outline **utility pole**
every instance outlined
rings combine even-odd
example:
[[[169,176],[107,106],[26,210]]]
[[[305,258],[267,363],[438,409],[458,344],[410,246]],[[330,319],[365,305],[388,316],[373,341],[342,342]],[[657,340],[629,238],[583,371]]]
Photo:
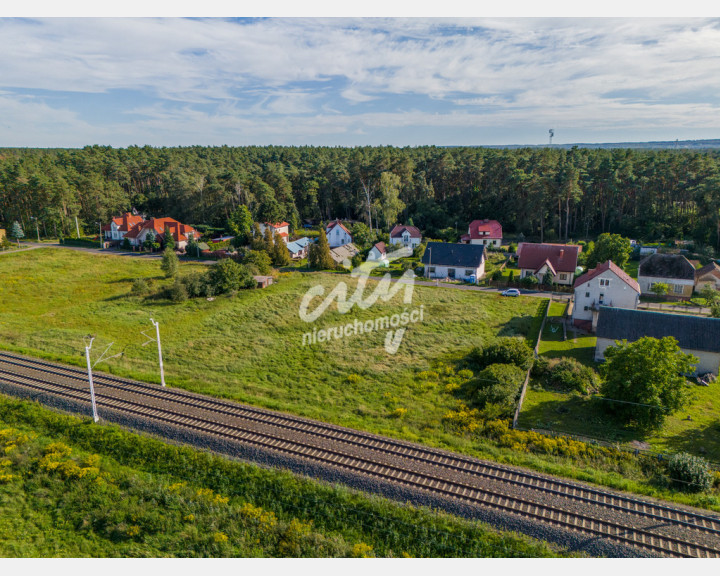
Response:
[[[157,342],[158,348],[159,363],[161,379],[161,384],[164,388],[166,386],[164,376],[164,368],[162,356],[161,343],[159,328],[159,322],[155,321],[152,317],[150,320],[156,329],[156,336],[155,338],[142,332],[143,335],[149,339],[149,340],[142,344],[143,347],[153,341]]]
[[[97,411],[94,389],[92,370],[96,364],[105,359],[110,359],[123,355],[122,352],[110,357],[105,358],[105,355],[113,344],[112,341],[107,347],[95,363],[91,365],[90,350],[91,352],[93,342],[95,338],[93,336],[89,336],[90,340],[88,344],[85,345],[85,350],[91,399],[92,410],[94,422],[99,422],[99,417]]]
[[[103,243],[102,230],[102,222],[98,222],[100,234],[99,236],[100,244],[100,249],[102,250],[104,247]]]

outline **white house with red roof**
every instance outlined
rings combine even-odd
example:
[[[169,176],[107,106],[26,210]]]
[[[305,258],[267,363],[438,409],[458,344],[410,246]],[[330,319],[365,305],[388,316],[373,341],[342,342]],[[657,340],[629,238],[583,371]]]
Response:
[[[574,285],[574,299],[572,313],[573,324],[594,332],[597,326],[598,314],[600,306],[612,307],[628,309],[636,309],[641,291],[639,283],[631,277],[612,261],[608,260],[604,263],[578,277]]]
[[[461,243],[484,245],[498,247],[502,245],[502,227],[497,220],[482,219],[484,220],[475,220],[469,225],[467,234],[462,235],[460,239]]]
[[[419,246],[422,240],[422,235],[417,227],[404,225],[395,225],[390,233],[390,238],[389,243],[395,245],[400,245],[414,249]]]
[[[127,212],[118,217],[114,217],[109,224],[102,227],[105,239],[120,242],[134,225],[141,223],[143,219],[142,215],[137,215]]]
[[[331,249],[349,244],[353,242],[351,232],[338,220],[330,222],[326,227],[326,235]]]
[[[275,223],[267,222],[258,224],[261,232],[264,236],[266,228],[270,227],[273,234],[277,233],[283,240],[287,244],[289,240],[289,223],[284,221],[282,222]]]
[[[168,228],[175,241],[177,248],[184,249],[190,236],[199,239],[200,235],[195,229],[188,225],[183,224],[171,218],[155,218],[143,221],[134,225],[125,236],[129,241],[132,246],[142,246],[152,229],[159,241],[163,241],[166,226]]]
[[[553,282],[562,285],[573,285],[574,276],[577,268],[578,256],[582,249],[580,245],[575,245],[520,243],[517,248],[518,260],[518,266],[521,270],[520,279],[530,275],[535,276],[539,282],[543,282],[546,273],[550,272],[553,278]]]
[[[385,243],[381,241],[375,244],[368,253],[367,260],[372,261],[385,260],[387,257],[387,249]]]

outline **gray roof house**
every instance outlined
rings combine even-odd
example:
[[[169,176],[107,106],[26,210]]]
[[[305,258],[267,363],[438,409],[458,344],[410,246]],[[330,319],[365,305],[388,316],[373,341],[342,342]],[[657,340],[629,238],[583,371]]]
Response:
[[[605,349],[617,340],[626,340],[631,343],[645,336],[656,338],[671,336],[675,338],[683,352],[692,354],[698,358],[697,373],[702,374],[709,372],[717,375],[720,362],[720,319],[685,315],[606,307],[600,307],[597,325],[597,341],[595,355],[595,361],[603,360]]]
[[[485,264],[485,245],[444,243],[440,242],[428,242],[422,260],[425,270],[424,275],[429,278],[457,280],[461,280],[475,283],[484,276]]]
[[[684,256],[679,254],[658,254],[649,255],[641,261],[638,270],[638,281],[642,294],[653,294],[652,288],[657,283],[663,283],[669,286],[668,296],[678,298],[690,298],[694,289],[695,279],[695,269],[691,262]]]

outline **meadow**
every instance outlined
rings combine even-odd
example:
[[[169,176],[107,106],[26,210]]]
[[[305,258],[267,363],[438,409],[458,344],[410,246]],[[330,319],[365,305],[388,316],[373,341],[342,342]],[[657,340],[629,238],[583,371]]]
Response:
[[[159,382],[156,345],[142,346],[151,330],[150,317],[160,322],[166,380],[169,385],[358,428],[460,449],[466,441],[445,430],[441,417],[457,403],[453,396],[417,377],[439,362],[454,362],[473,348],[497,337],[529,334],[540,302],[533,298],[510,298],[458,290],[415,286],[412,305],[403,304],[403,290],[388,302],[379,301],[367,310],[354,309],[341,315],[334,304],[313,323],[303,322],[298,312],[306,290],[319,285],[327,292],[340,282],[346,282],[351,295],[357,282],[346,274],[305,273],[283,273],[276,284],[266,289],[241,291],[234,296],[191,300],[176,304],[164,298],[130,296],[132,282],[138,277],[152,280],[156,291],[169,282],[162,277],[159,262],[126,257],[90,255],[64,249],[38,249],[26,253],[6,254],[0,261],[0,344],[2,348],[84,365],[83,336],[95,334],[94,352],[113,342],[109,355],[123,351],[123,356],[98,365],[97,369],[152,382]],[[303,346],[304,333],[403,312],[423,306],[423,321],[410,324],[395,355],[388,354],[384,348],[385,330]],[[204,264],[182,263],[181,275],[206,270]],[[377,285],[370,279],[365,296]]]

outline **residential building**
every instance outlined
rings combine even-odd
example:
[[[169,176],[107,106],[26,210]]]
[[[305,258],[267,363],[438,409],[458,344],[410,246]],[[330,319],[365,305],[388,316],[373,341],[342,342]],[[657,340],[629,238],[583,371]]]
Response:
[[[288,242],[287,247],[289,252],[292,259],[301,259],[306,257],[309,251],[309,247],[312,243],[311,239],[306,237],[302,237],[297,240],[292,242]]]
[[[102,231],[106,240],[110,240],[112,244],[119,244],[132,227],[144,221],[143,216],[127,212],[118,217],[114,217],[111,222],[101,228]]]
[[[398,224],[391,229],[389,243],[395,245],[401,244],[404,247],[409,247],[414,250],[418,246],[421,244],[422,239],[422,235],[419,230],[419,229],[413,226],[401,225]]]
[[[428,242],[422,261],[425,270],[424,275],[429,278],[441,278],[456,279],[476,283],[485,275],[485,246],[481,245],[461,244],[434,242]]]
[[[658,251],[658,247],[640,246],[639,252],[640,256],[645,256],[653,254],[656,254]]]
[[[355,245],[351,243],[336,247],[330,250],[330,254],[332,258],[335,262],[337,264],[343,265],[346,260],[351,261],[354,256],[360,252]]]
[[[289,240],[289,223],[282,221],[284,222],[273,223],[267,222],[259,224],[260,231],[264,236],[266,228],[270,227],[273,234],[277,233],[280,238],[287,244]]]
[[[599,307],[604,306],[631,309],[636,309],[639,301],[640,287],[637,281],[633,279],[612,261],[608,261],[578,277],[574,284],[574,295],[572,313],[573,324],[581,328],[592,331],[596,330]]]
[[[720,265],[714,261],[695,271],[695,290],[699,292],[701,290],[706,286],[709,286],[717,290],[720,290]]]
[[[330,248],[335,248],[354,242],[350,231],[338,220],[330,222],[326,227],[326,234]]]
[[[188,225],[183,224],[174,219],[165,217],[166,218],[154,218],[137,223],[123,236],[127,238],[132,246],[137,247],[142,246],[151,230],[155,233],[158,242],[164,243],[164,236],[165,228],[168,228],[175,242],[177,249],[184,249],[190,237],[197,239],[201,236],[195,229]]]
[[[695,269],[685,256],[678,254],[662,254],[656,253],[645,258],[640,262],[638,270],[638,281],[642,294],[654,294],[653,287],[659,283],[667,284],[669,288],[667,296],[673,298],[691,298],[695,283]]]
[[[545,280],[546,273],[550,273],[554,283],[561,285],[572,286],[577,268],[578,256],[583,247],[577,245],[520,243],[517,248],[518,266],[521,270],[520,279],[530,275],[535,276],[541,284]]]
[[[380,260],[385,260],[387,257],[387,251],[386,246],[384,242],[377,242],[371,249],[368,254],[367,260],[371,261]]]
[[[261,288],[259,289],[266,288],[274,283],[274,278],[271,276],[258,275],[253,277],[257,284],[255,288]]]
[[[604,307],[599,310],[597,326],[597,341],[595,355],[595,361],[603,360],[606,349],[617,341],[625,340],[632,342],[644,337],[662,338],[670,335],[675,338],[683,352],[692,354],[699,359],[695,374],[704,374],[709,372],[717,375],[720,362],[720,319],[688,315]]]
[[[471,222],[468,228],[468,233],[461,236],[460,243],[485,245],[489,246],[500,247],[502,243],[502,227],[498,221],[494,220],[482,219],[484,220],[475,220]]]

